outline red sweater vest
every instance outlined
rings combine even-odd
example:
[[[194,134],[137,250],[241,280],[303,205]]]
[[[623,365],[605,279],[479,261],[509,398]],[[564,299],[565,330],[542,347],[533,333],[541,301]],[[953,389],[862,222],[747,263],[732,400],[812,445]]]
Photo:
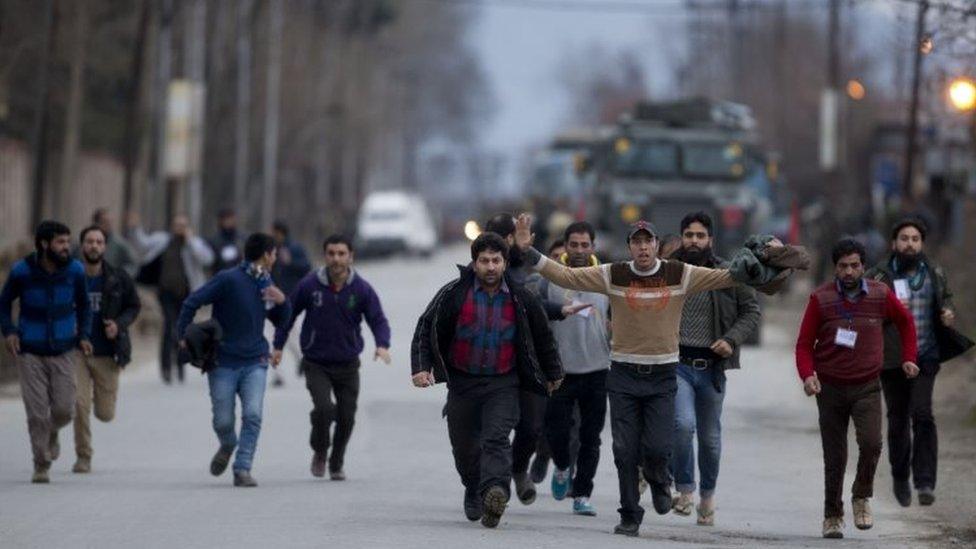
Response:
[[[817,334],[817,340],[814,352],[815,369],[820,380],[831,385],[855,385],[867,382],[879,376],[883,362],[883,325],[886,317],[888,288],[882,283],[867,279],[867,295],[863,294],[855,304],[845,299],[838,293],[835,281],[825,284],[814,292],[819,303],[821,321]],[[836,344],[835,340],[839,328],[857,331],[857,338],[854,349]]]

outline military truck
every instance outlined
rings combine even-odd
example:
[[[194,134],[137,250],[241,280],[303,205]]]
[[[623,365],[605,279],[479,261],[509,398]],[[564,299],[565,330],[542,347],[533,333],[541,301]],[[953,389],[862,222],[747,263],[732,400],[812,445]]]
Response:
[[[651,220],[662,234],[678,233],[680,221],[687,213],[702,210],[714,219],[715,249],[720,255],[740,246],[746,237],[762,228],[771,214],[769,191],[771,185],[754,118],[748,106],[729,102],[700,99],[660,103],[643,102],[636,105],[632,113],[623,117],[610,137],[606,153],[592,161],[597,180],[587,198],[587,217],[596,223],[600,238],[600,249],[613,260],[628,257],[625,241],[627,226],[640,219]]]

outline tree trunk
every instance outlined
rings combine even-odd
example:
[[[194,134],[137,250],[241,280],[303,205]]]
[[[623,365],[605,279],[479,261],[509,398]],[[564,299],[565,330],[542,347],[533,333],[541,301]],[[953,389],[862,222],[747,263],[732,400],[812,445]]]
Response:
[[[251,39],[251,20],[254,0],[240,0],[237,6],[237,30],[236,49],[237,65],[235,123],[236,132],[235,141],[234,180],[234,207],[238,214],[247,221],[246,198],[248,185],[250,133]]]
[[[261,219],[261,225],[265,230],[269,230],[274,220],[277,192],[277,168],[280,103],[281,47],[283,19],[282,0],[269,0],[269,22],[267,80],[265,116],[263,162],[263,185]]]
[[[47,155],[47,138],[49,123],[49,89],[50,65],[57,33],[57,22],[54,10],[54,0],[45,0],[42,10],[43,18],[42,22],[43,32],[41,40],[44,45],[39,64],[38,79],[36,87],[34,120],[31,135],[31,146],[33,157],[33,171],[32,175],[33,191],[29,233],[33,233],[33,229],[42,220],[44,211]]]
[[[149,0],[140,0],[139,13],[139,19],[135,39],[135,43],[126,93],[126,109],[124,151],[124,164],[123,209],[127,211],[134,208],[134,176],[139,138],[139,101],[143,78],[143,66],[145,46],[149,22]]]
[[[70,211],[77,174],[77,160],[80,137],[82,104],[84,88],[84,69],[86,60],[88,23],[89,15],[87,1],[73,3],[75,11],[74,15],[70,49],[70,67],[69,86],[60,174],[60,183],[54,195],[53,214],[60,219],[71,219]]]

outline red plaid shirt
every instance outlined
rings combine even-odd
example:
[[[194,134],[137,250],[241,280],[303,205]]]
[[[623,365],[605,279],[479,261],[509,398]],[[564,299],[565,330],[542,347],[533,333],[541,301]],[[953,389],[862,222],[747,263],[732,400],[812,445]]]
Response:
[[[515,352],[513,342],[515,338],[516,322],[515,306],[508,286],[503,282],[498,292],[491,297],[476,279],[473,287],[469,289],[460,310],[455,331],[455,337],[451,352],[451,363],[454,368],[475,375],[504,375],[514,368]]]

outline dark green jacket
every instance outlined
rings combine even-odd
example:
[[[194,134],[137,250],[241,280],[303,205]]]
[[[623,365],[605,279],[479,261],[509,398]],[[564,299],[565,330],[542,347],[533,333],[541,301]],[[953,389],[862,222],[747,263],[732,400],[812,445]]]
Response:
[[[963,353],[973,346],[973,342],[952,328],[944,325],[941,321],[941,311],[946,308],[954,310],[952,299],[953,294],[949,288],[944,269],[927,260],[929,274],[935,275],[932,278],[934,295],[932,311],[932,322],[936,337],[940,363],[950,360]],[[887,321],[884,327],[884,369],[901,368],[901,344],[897,329],[893,323]],[[883,283],[893,290],[895,275],[891,266],[891,256],[865,272],[866,277]]]
[[[743,343],[758,329],[761,313],[756,292],[753,288],[743,285],[737,285],[731,288],[712,291],[713,332],[730,343],[734,350],[731,356],[717,363],[725,369],[735,369],[740,368],[740,350]],[[730,263],[723,258],[715,257],[716,268],[729,268]]]

